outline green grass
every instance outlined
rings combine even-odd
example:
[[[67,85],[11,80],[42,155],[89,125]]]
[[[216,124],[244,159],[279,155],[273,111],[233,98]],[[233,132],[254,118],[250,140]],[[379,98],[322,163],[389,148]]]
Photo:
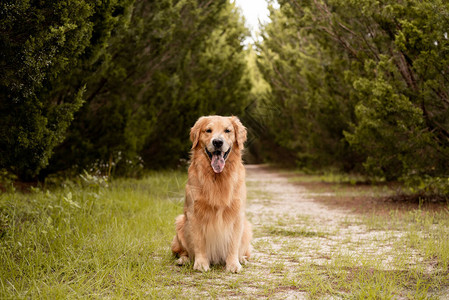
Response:
[[[294,182],[308,182],[312,183],[313,182],[328,183],[343,184],[347,184],[354,185],[368,182],[368,179],[363,176],[359,175],[344,175],[335,173],[317,174],[312,175],[310,174],[303,174],[295,172],[296,173],[289,173],[293,176],[289,178],[289,181]]]
[[[0,299],[47,298],[53,299],[66,298],[182,298],[276,298],[295,297],[313,299],[329,298],[356,299],[442,299],[449,294],[449,210],[429,211],[414,209],[405,211],[391,210],[389,214],[368,214],[334,220],[331,227],[309,215],[299,213],[294,216],[272,214],[253,216],[268,221],[254,228],[254,248],[256,255],[238,274],[227,273],[222,265],[214,266],[206,273],[195,272],[191,264],[178,268],[170,251],[170,244],[174,234],[174,217],[182,212],[184,188],[186,177],[185,172],[151,173],[143,179],[122,179],[106,182],[101,178],[85,175],[79,180],[66,182],[59,188],[34,188],[28,193],[13,192],[0,194]],[[269,207],[276,197],[253,182],[249,190],[250,201],[260,201]],[[354,227],[358,227],[356,234],[349,231]]]
[[[409,248],[418,250],[424,259],[435,264],[445,270],[449,270],[449,210],[445,209],[437,212],[426,211],[419,209],[415,209],[399,215],[397,211],[392,211],[390,216],[374,216],[366,217],[365,222],[371,230],[384,230],[388,228],[392,230],[398,230],[404,233],[400,241],[401,244],[405,244]]]
[[[0,298],[73,298],[90,296],[97,297],[136,297],[156,295],[165,266],[171,262],[169,247],[174,231],[173,224],[175,216],[182,211],[183,188],[186,178],[184,174],[173,172],[151,175],[141,180],[117,180],[108,184],[88,176],[79,184],[68,183],[62,188],[42,191],[37,189],[30,193],[4,193],[0,197]]]
[[[295,237],[325,237],[327,234],[323,232],[311,231],[305,228],[294,228],[290,229],[279,227],[274,226],[270,225],[272,226],[267,226],[265,232],[270,235],[276,236]]]

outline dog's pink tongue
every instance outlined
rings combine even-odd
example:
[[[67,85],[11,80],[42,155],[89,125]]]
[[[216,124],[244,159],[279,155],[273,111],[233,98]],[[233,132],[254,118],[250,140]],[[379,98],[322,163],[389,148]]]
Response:
[[[221,154],[213,154],[212,157],[211,161],[211,165],[215,173],[221,173],[223,170],[225,165],[225,161],[223,157],[223,152],[219,153]]]

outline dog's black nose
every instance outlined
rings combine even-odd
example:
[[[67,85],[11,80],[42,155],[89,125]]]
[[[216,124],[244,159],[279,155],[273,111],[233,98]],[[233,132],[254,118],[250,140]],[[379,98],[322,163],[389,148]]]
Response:
[[[223,141],[219,139],[214,139],[212,142],[215,148],[219,148],[223,145]]]

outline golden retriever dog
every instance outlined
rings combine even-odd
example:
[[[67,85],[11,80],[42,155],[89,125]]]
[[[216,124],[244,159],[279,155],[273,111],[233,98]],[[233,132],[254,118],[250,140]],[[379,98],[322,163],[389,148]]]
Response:
[[[252,237],[251,224],[246,220],[245,211],[246,194],[245,171],[241,158],[244,143],[247,137],[246,129],[237,117],[208,116],[199,118],[190,131],[190,137],[192,144],[191,162],[188,171],[188,181],[185,188],[185,195],[184,214],[178,216],[175,221],[176,233],[171,246],[173,253],[180,258],[176,261],[180,266],[194,259],[194,269],[200,271],[208,271],[211,264],[226,263],[226,270],[235,273],[241,270],[241,263],[245,263],[250,256],[250,241]]]

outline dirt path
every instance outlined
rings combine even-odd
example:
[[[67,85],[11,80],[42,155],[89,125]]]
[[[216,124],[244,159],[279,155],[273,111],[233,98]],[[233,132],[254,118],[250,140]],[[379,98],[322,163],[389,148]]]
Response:
[[[276,291],[269,297],[281,299],[291,298],[296,299],[309,297],[315,288],[317,293],[321,293],[325,288],[319,286],[319,280],[307,278],[315,276],[326,276],[326,269],[331,265],[337,266],[337,273],[340,268],[360,267],[344,264],[344,260],[359,261],[361,265],[375,262],[376,267],[383,270],[392,270],[396,267],[393,252],[398,250],[392,247],[392,241],[399,239],[403,233],[392,231],[371,231],[359,220],[359,216],[354,215],[344,209],[332,209],[313,200],[316,197],[335,197],[326,190],[321,193],[312,193],[305,188],[297,184],[289,182],[287,178],[274,170],[256,165],[247,165],[247,179],[248,197],[247,214],[254,227],[254,257],[250,271],[255,278],[261,278],[263,282],[258,286],[269,286],[270,281]],[[287,287],[297,287],[300,280],[304,283],[304,289]],[[314,274],[310,274],[310,265],[315,270]],[[323,269],[321,274],[315,271]],[[284,287],[276,290],[276,286]]]
[[[334,222],[346,216],[348,213],[340,210],[331,210],[325,206],[317,203],[313,200],[313,196],[334,196],[326,192],[319,194],[312,194],[305,188],[296,184],[290,183],[287,178],[282,176],[277,172],[259,165],[246,165],[248,194],[251,201],[246,210],[255,218],[260,218],[260,220],[254,220],[255,222],[266,221],[274,215],[279,216],[285,216],[289,218],[300,216],[304,217],[306,216],[316,219],[319,223],[324,222],[330,225]]]
[[[335,196],[326,191],[322,193],[312,193],[302,186],[289,182],[287,178],[280,175],[275,171],[255,165],[248,165],[247,170],[247,181],[249,200],[247,211],[248,216],[254,226],[256,233],[269,232],[278,235],[266,237],[260,234],[255,234],[254,243],[258,244],[262,239],[268,241],[275,248],[279,248],[286,242],[282,237],[287,238],[304,237],[298,241],[298,253],[302,253],[301,260],[308,259],[314,259],[313,263],[319,263],[320,260],[328,258],[337,251],[347,250],[353,255],[369,252],[378,252],[369,247],[375,239],[377,249],[379,239],[385,236],[386,232],[381,231],[371,232],[363,225],[358,222],[358,217],[345,210],[332,209],[315,201],[312,197]],[[348,241],[346,247],[341,244],[342,240]],[[391,232],[388,237],[393,237]],[[255,254],[263,255],[263,252]],[[359,246],[355,247],[356,241]],[[309,251],[305,250],[310,247]]]

